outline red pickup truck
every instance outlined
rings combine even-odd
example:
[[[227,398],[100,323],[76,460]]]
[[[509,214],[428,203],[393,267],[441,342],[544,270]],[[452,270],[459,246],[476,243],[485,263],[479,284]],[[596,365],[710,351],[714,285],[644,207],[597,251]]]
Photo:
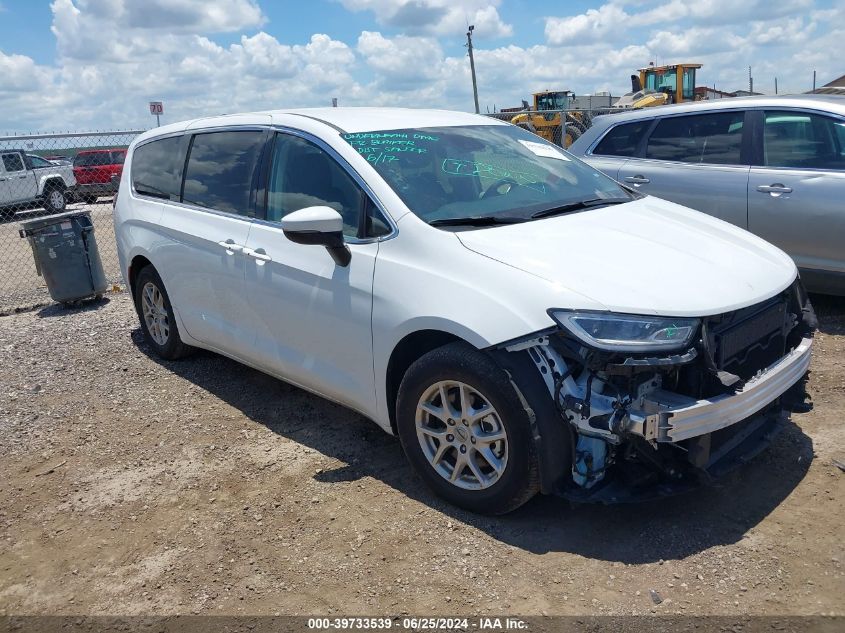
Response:
[[[121,175],[126,155],[126,149],[118,148],[105,148],[93,150],[84,150],[79,152],[73,160],[73,170],[78,186],[76,195],[86,203],[94,203],[99,196],[112,196],[116,191],[116,183]],[[113,175],[119,178],[112,179]]]

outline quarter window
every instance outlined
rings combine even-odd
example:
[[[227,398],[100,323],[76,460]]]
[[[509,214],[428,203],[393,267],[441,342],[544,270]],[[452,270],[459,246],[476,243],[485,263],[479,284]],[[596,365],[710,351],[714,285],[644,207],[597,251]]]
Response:
[[[184,153],[180,152],[182,137],[171,137],[150,142],[136,148],[133,154],[131,175],[134,189],[139,194],[177,201],[180,195],[181,173],[184,162]]]
[[[807,168],[845,170],[845,122],[820,115],[791,111],[771,112],[765,113],[764,134],[764,165],[774,167]]]
[[[634,156],[638,145],[650,125],[651,119],[614,126],[605,136],[592,152],[595,155],[620,156],[627,157]]]
[[[23,171],[25,168],[22,160],[20,154],[14,153],[2,154],[2,159],[4,167],[7,172]]]
[[[256,184],[259,161],[264,144],[264,131],[227,131],[198,134],[194,137],[186,168],[183,195],[183,202],[224,212],[254,217],[254,201],[251,194]]]
[[[744,112],[720,112],[697,115],[670,117],[661,120],[651,134],[647,144],[646,158],[689,163],[730,164],[741,165],[741,150]]]
[[[358,236],[361,216],[368,198],[347,172],[327,153],[312,143],[295,136],[279,134],[276,139],[268,189],[267,220],[278,221],[290,212],[313,206],[328,206],[339,212],[343,219],[343,233],[348,236]],[[373,222],[374,229],[379,226]]]

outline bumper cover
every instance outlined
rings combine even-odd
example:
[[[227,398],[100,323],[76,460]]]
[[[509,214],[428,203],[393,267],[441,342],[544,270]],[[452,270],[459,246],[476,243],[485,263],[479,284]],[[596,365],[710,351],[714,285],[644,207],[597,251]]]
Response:
[[[698,400],[663,390],[654,391],[629,411],[629,432],[657,442],[678,442],[722,429],[750,417],[778,398],[803,377],[809,368],[813,338],[804,338],[798,346],[778,361],[750,380],[736,393],[703,400]]]
[[[81,196],[86,195],[97,195],[108,196],[112,195],[117,191],[117,187],[109,181],[105,183],[78,183],[76,187],[76,193]]]

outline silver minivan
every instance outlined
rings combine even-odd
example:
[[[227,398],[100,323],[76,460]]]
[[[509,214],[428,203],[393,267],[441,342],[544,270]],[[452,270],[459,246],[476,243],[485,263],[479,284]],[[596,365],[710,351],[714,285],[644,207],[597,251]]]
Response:
[[[812,291],[845,295],[845,97],[829,95],[800,95],[792,96],[736,98],[659,107],[597,117],[593,125],[568,150],[629,187],[712,215],[755,233],[789,253],[798,264],[804,284]]]

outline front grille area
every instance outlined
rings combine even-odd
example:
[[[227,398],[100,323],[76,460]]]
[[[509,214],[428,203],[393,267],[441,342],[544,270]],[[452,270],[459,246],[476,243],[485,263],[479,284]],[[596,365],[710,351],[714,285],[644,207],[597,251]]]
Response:
[[[786,298],[779,297],[772,300],[715,318],[708,323],[710,349],[717,368],[739,376],[743,380],[747,380],[782,357],[786,351],[786,334],[788,330],[788,314]]]

